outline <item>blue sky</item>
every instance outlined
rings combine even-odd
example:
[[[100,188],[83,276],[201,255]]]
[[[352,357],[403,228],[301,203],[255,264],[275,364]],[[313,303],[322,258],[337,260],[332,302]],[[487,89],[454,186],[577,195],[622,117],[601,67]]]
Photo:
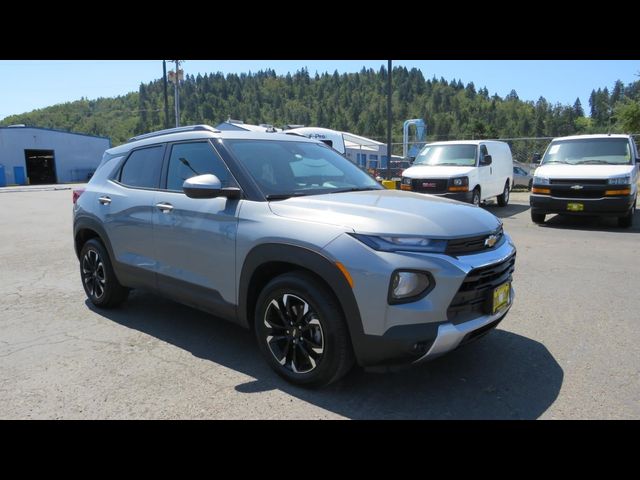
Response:
[[[427,78],[461,79],[465,84],[472,80],[477,89],[486,86],[490,93],[504,96],[514,88],[522,100],[537,100],[541,95],[552,103],[572,104],[579,97],[588,115],[588,99],[592,88],[612,87],[617,78],[627,83],[640,79],[640,61],[602,60],[468,60],[401,60],[393,64],[419,68]],[[52,61],[48,60],[2,60],[0,64],[0,118],[86,97],[90,99],[119,95],[138,90],[140,82],[146,82],[162,77],[162,64],[160,60],[127,61],[77,60]],[[221,60],[191,60],[182,64],[186,73],[192,74],[212,72],[239,73],[272,68],[279,74],[293,72],[306,66],[310,73],[329,71],[350,72],[358,71],[363,67],[379,69],[387,60]]]

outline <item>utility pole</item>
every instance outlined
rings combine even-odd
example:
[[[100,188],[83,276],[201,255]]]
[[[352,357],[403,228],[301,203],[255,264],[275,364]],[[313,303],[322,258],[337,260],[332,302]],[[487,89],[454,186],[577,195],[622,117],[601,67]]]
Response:
[[[180,74],[179,65],[180,61],[175,59],[175,69],[176,73],[175,80],[175,107],[176,123],[176,127],[180,127],[180,118],[179,95],[179,88]]]
[[[391,162],[392,146],[391,142],[392,134],[392,103],[391,99],[392,93],[392,60],[388,60],[388,72],[387,95],[387,160],[386,179],[389,180],[391,179]]]
[[[179,69],[179,65],[183,62],[179,60],[174,60],[175,64],[175,72],[170,70],[169,75],[169,80],[174,83],[175,114],[176,127],[180,127],[180,118],[179,95],[179,82],[183,77],[183,71]]]
[[[164,122],[166,130],[169,128],[168,107],[168,92],[166,64],[166,60],[163,60],[163,75],[164,97],[164,107],[165,120]]]

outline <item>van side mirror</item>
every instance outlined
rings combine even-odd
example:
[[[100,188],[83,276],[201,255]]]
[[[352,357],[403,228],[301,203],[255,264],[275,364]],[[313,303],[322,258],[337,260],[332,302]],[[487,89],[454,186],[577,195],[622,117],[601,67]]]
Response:
[[[486,156],[485,154],[480,163],[480,165],[485,166],[491,165],[492,163],[492,156],[488,154]]]
[[[217,176],[210,174],[205,174],[192,177],[186,180],[183,184],[183,190],[186,195],[191,198],[199,198],[203,199],[221,197],[226,197],[232,199],[240,198],[241,190],[236,187],[232,187],[222,188],[221,183]]]
[[[532,162],[533,164],[537,164],[540,163],[541,159],[541,154],[539,153],[534,153],[532,158]]]

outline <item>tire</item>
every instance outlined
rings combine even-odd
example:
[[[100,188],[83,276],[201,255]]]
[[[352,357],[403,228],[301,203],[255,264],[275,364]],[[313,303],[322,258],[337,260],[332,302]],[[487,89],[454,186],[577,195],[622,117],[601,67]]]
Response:
[[[327,288],[306,272],[291,272],[279,276],[270,281],[260,294],[257,301],[254,328],[260,350],[267,362],[276,373],[291,383],[302,386],[315,388],[324,386],[339,380],[353,367],[354,359],[350,338],[342,310]]]
[[[531,178],[528,184],[528,187],[527,187],[529,191],[532,189],[533,182],[533,178],[532,180]]]
[[[111,261],[107,251],[101,242],[97,238],[92,238],[85,243],[82,248],[80,254],[80,272],[83,287],[88,298],[96,307],[103,308],[113,308],[123,303],[128,296],[129,290],[121,285],[117,279],[113,270]]]
[[[508,205],[510,194],[509,181],[507,181],[504,188],[503,192],[501,195],[497,196],[497,201],[499,206],[501,207],[505,207]]]
[[[535,213],[531,212],[531,218],[534,223],[539,224],[544,224],[546,215],[544,214]]]
[[[481,203],[480,189],[481,188],[477,187],[473,190],[471,202],[474,205],[479,207]]]
[[[633,223],[633,219],[635,214],[636,207],[634,201],[633,205],[628,214],[623,217],[618,217],[618,226],[621,228],[631,228]]]

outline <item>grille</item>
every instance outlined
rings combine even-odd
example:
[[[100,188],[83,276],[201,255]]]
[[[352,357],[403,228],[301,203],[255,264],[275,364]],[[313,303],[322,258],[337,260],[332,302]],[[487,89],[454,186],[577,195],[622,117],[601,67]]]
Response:
[[[589,199],[600,198],[604,197],[604,189],[598,188],[588,188],[578,189],[578,190],[565,187],[564,188],[552,187],[551,190],[551,196],[555,197],[566,198],[578,198]]]
[[[461,318],[465,319],[469,313],[486,314],[490,313],[492,297],[492,293],[495,288],[504,283],[512,280],[512,275],[515,269],[515,262],[516,254],[499,263],[475,269],[468,273],[460,288],[454,297],[447,311],[448,319],[454,323]]]
[[[480,236],[449,240],[447,246],[445,253],[451,255],[456,255],[479,252],[495,248],[500,245],[503,237],[503,231],[501,227],[498,231],[493,233],[497,238],[497,240],[493,247],[489,247],[485,244],[485,240],[492,234],[487,234]]]
[[[599,179],[551,179],[550,182],[551,185],[574,185],[578,184],[583,185],[594,185],[607,186],[607,180]]]
[[[448,184],[448,179],[412,179],[412,187],[413,191],[424,193],[446,193]]]

